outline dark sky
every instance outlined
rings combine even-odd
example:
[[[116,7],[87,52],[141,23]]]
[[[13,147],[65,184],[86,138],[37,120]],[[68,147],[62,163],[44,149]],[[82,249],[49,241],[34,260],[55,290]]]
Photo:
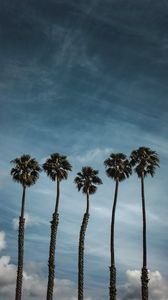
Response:
[[[13,183],[9,175],[11,159],[28,152],[42,163],[51,152],[65,153],[73,165],[73,171],[67,182],[63,183],[60,210],[60,226],[58,235],[57,266],[58,290],[59,300],[76,300],[77,262],[77,249],[79,229],[85,205],[85,198],[74,189],[73,178],[83,165],[91,165],[99,170],[104,183],[99,189],[91,202],[91,216],[86,238],[86,300],[103,300],[108,294],[109,236],[112,198],[115,184],[106,177],[103,162],[110,152],[124,152],[129,156],[131,151],[142,145],[148,146],[157,151],[161,160],[161,167],[154,178],[146,180],[146,191],[148,219],[149,268],[152,272],[151,289],[151,299],[155,300],[158,289],[160,293],[156,300],[168,299],[167,283],[168,277],[167,253],[168,247],[167,232],[168,228],[167,217],[167,174],[168,144],[167,140],[168,96],[168,4],[166,0],[155,1],[148,0],[60,1],[26,0],[18,1],[0,0],[0,140],[1,144],[0,159],[0,249],[2,253],[0,260],[0,299],[11,300],[15,279],[15,265],[17,261],[17,231],[15,230],[20,208],[21,188]],[[37,184],[27,194],[27,214],[25,268],[25,300],[44,299],[47,270],[47,263],[49,236],[49,222],[54,207],[55,187],[43,174]],[[120,287],[120,300],[132,299],[139,300],[138,271],[141,267],[141,249],[142,245],[140,193],[139,182],[135,175],[122,185],[119,195],[116,230],[116,261],[118,269],[118,283]],[[10,279],[3,279],[4,272],[12,274]]]

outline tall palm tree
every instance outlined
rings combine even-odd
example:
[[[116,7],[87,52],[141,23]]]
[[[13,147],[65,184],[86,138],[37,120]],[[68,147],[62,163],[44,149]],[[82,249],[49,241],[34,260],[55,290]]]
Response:
[[[14,166],[11,170],[11,177],[12,175],[14,181],[19,183],[22,185],[23,191],[22,195],[21,214],[19,220],[18,241],[18,266],[17,270],[16,289],[15,300],[21,300],[22,294],[22,290],[23,268],[24,246],[24,231],[25,217],[24,219],[25,202],[26,188],[31,186],[36,183],[36,182],[39,177],[39,173],[41,169],[37,161],[29,155],[25,154],[20,157],[13,160],[10,162],[15,165]]]
[[[105,166],[106,168],[106,172],[107,176],[114,180],[116,184],[115,187],[115,191],[113,205],[112,211],[111,226],[111,235],[110,246],[111,256],[110,277],[109,298],[111,300],[116,300],[116,269],[115,265],[114,244],[114,235],[115,215],[117,200],[119,183],[129,177],[132,173],[132,171],[131,166],[126,156],[122,153],[118,153],[114,154],[112,153],[109,158],[104,161]]]
[[[68,177],[68,171],[72,171],[72,167],[70,163],[68,162],[67,157],[58,153],[54,153],[50,155],[50,156],[43,165],[43,169],[46,173],[51,179],[52,181],[56,181],[56,200],[55,209],[53,214],[53,218],[51,222],[51,230],[50,247],[49,251],[48,272],[48,277],[47,296],[47,300],[52,300],[53,298],[54,281],[55,273],[55,255],[56,239],[57,231],[59,220],[59,213],[58,213],[60,194],[60,183],[62,180],[66,180]]]
[[[78,263],[78,300],[83,300],[83,295],[84,275],[84,246],[85,234],[89,218],[89,200],[90,194],[94,194],[95,193],[97,189],[96,185],[102,184],[102,180],[98,177],[98,171],[88,166],[82,168],[81,172],[77,173],[77,175],[74,181],[78,189],[78,191],[82,190],[83,193],[86,194],[86,210],[83,219],[80,231],[79,242]]]
[[[141,179],[141,189],[142,207],[143,229],[143,266],[141,271],[142,297],[143,300],[147,300],[148,298],[148,285],[149,277],[148,279],[147,258],[147,246],[146,225],[146,214],[145,205],[144,184],[144,176],[145,178],[148,174],[153,177],[155,173],[156,167],[159,167],[159,158],[157,153],[149,148],[145,147],[140,147],[139,149],[132,151],[131,156],[130,155],[131,160],[130,162],[133,167],[135,167],[135,171],[140,179]]]

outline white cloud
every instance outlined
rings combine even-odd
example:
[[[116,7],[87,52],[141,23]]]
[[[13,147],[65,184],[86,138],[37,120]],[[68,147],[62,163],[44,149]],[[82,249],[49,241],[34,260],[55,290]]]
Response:
[[[2,250],[6,248],[5,234],[3,231],[0,231],[0,250]]]
[[[48,222],[38,217],[31,216],[29,213],[26,213],[25,216],[25,227],[30,226],[30,227],[36,225],[42,225],[40,224],[48,225]],[[19,223],[19,219],[18,218],[14,218],[12,221],[12,223],[13,229],[17,230],[18,228]]]
[[[140,275],[141,277],[140,271],[136,270],[127,270],[126,275],[127,283],[122,286],[119,289],[119,300],[125,300],[129,299],[136,300],[140,300],[141,298],[141,292]],[[154,271],[156,272],[149,272],[149,279],[150,277],[149,286],[149,300],[167,300],[168,298],[168,284],[159,271]]]

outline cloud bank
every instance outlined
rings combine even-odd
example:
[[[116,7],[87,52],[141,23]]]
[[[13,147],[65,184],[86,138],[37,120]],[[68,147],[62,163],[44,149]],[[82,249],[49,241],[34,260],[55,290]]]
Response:
[[[12,299],[15,293],[16,273],[16,269],[17,269],[15,265],[10,263],[10,256],[2,256],[0,259],[0,299],[3,299],[8,300]],[[47,281],[45,277],[45,279],[41,278],[36,274],[31,274],[31,275],[24,271],[23,276],[23,295],[25,300],[36,299],[45,299],[46,295],[46,291]],[[56,289],[55,287],[54,294],[61,300],[76,300],[76,290],[74,284],[74,283],[69,280],[63,279],[57,279],[55,283]]]
[[[31,265],[29,272],[23,272],[23,296],[25,300],[31,300],[33,299],[40,300],[46,299],[47,278],[41,278],[38,274],[39,265],[33,262],[33,268]],[[17,266],[11,263],[11,256],[1,256],[0,259],[0,300],[9,300],[13,298],[15,294],[16,276]],[[75,285],[72,281],[65,279],[56,279],[55,284],[54,295],[57,295],[58,299],[63,300],[77,300],[77,290]],[[4,249],[6,246],[5,233],[0,231],[0,250]],[[86,300],[91,300],[91,298],[87,298]],[[31,274],[28,273],[32,270]]]
[[[10,256],[2,256],[0,259],[0,300],[11,300],[15,292],[16,272],[16,266],[10,263]],[[45,299],[46,295],[47,279],[45,278],[41,278],[35,273],[31,275],[24,271],[23,278],[23,294],[25,300],[36,299],[36,300]],[[141,300],[140,272],[141,271],[135,270],[127,270],[126,275],[126,283],[118,288],[118,300]],[[158,270],[154,272],[150,272],[149,295],[149,300],[168,300],[168,283]],[[58,299],[63,300],[77,300],[77,290],[75,285],[72,281],[65,279],[56,279],[55,284],[54,294]],[[90,298],[90,297],[85,300],[93,300],[91,299],[100,300],[104,300],[97,297],[95,298]]]
[[[141,293],[140,276],[140,271],[136,270],[127,270],[126,274],[126,278],[127,282],[122,286],[120,287],[119,292],[119,300],[125,300],[129,299],[136,300],[141,300]],[[168,298],[168,284],[159,271],[149,272],[150,281],[149,282],[149,299],[152,300],[167,300]]]

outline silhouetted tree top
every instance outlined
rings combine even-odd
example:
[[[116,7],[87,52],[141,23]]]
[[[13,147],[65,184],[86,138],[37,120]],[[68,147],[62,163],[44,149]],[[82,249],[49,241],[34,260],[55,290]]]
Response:
[[[72,171],[72,167],[70,163],[68,162],[67,157],[67,156],[59,154],[60,153],[54,153],[50,155],[50,156],[43,165],[43,169],[50,178],[54,181],[57,179],[59,181],[63,180],[68,178],[68,171]]]
[[[74,181],[79,191],[82,189],[82,192],[86,194],[88,192],[90,193],[88,194],[93,194],[96,192],[97,188],[96,184],[97,185],[98,185],[102,184],[102,180],[97,176],[99,172],[98,170],[94,170],[93,168],[89,166],[85,166],[84,168],[83,166],[81,172],[78,172],[76,177]]]
[[[28,154],[23,154],[22,156],[11,161],[11,163],[15,165],[11,170],[11,172],[10,173],[13,178],[13,180],[21,184],[26,187],[26,186],[29,187],[34,184],[35,184],[37,180],[39,177],[39,173],[41,170],[41,169],[38,163],[35,158],[30,158],[32,157]]]
[[[154,151],[147,147],[141,147],[136,150],[132,151],[130,158],[131,159],[130,162],[133,167],[135,167],[135,171],[139,177],[143,176],[142,175],[143,172],[145,177],[146,176],[149,174],[153,177],[155,173],[156,167],[159,167],[159,158],[158,154]]]
[[[131,165],[125,154],[121,153],[115,153],[117,154],[111,153],[109,158],[104,161],[104,164],[106,168],[106,172],[107,176],[115,180],[116,181],[122,181],[127,178],[132,174],[132,170]]]

